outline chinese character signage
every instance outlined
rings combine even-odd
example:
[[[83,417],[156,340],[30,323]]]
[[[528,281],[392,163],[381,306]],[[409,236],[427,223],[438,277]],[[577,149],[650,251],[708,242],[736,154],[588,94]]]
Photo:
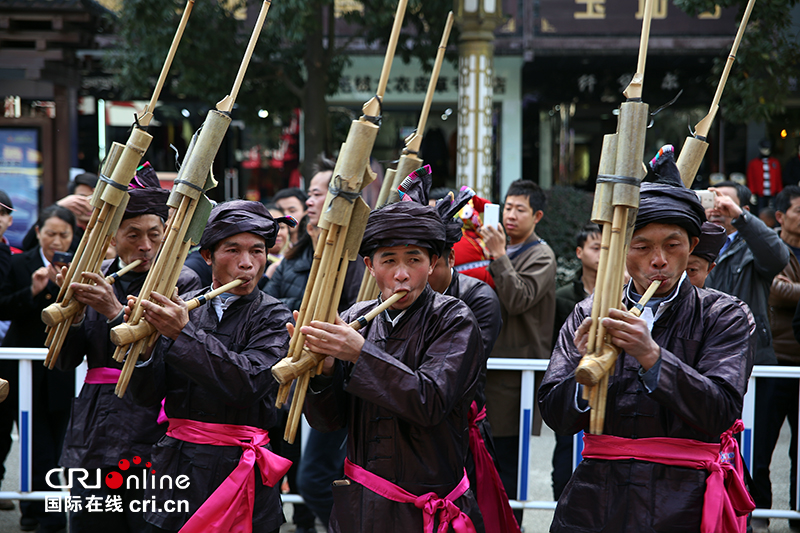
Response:
[[[541,37],[551,37],[573,35],[589,35],[638,36],[641,31],[645,0],[539,0],[539,28]],[[715,35],[734,35],[737,27],[736,22],[737,8],[720,8],[691,17],[678,8],[669,0],[654,0],[651,32],[653,36],[666,35],[700,37]]]

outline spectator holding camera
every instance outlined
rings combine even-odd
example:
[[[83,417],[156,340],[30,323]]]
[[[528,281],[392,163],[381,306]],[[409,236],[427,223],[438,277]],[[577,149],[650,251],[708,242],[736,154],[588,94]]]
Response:
[[[67,208],[54,205],[43,210],[34,228],[38,243],[34,248],[23,253],[12,256],[11,269],[0,290],[0,320],[10,320],[11,324],[2,345],[6,347],[45,347],[45,328],[40,318],[41,311],[56,300],[59,288],[55,281],[57,272],[55,262],[57,253],[67,251],[73,238],[76,217]],[[70,410],[71,399],[74,395],[74,374],[49,371],[39,364],[33,364],[33,399],[33,490],[52,490],[45,482],[45,475],[50,469],[57,468]],[[4,462],[10,448],[12,425],[17,416],[18,398],[17,365],[16,361],[4,361],[0,366],[0,374],[11,382],[12,392],[0,406],[0,462]],[[43,501],[25,501],[20,504],[22,515],[20,526],[22,530],[56,531],[67,524],[64,513],[45,512]]]

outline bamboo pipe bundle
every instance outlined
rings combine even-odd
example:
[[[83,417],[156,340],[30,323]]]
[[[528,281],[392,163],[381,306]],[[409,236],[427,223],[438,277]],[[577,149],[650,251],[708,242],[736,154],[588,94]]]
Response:
[[[733,64],[756,0],[749,0],[744,13],[725,65],[708,113],[695,127],[694,133],[686,139],[676,163],[682,180],[687,188],[691,187],[708,147],[707,138],[712,123],[719,109],[719,103]]]
[[[215,109],[210,110],[204,123],[193,137],[169,198],[166,204],[175,210],[172,214],[162,241],[157,260],[150,270],[132,310],[128,324],[123,324],[115,328],[117,338],[123,338],[128,327],[139,328],[143,318],[142,301],[150,299],[153,292],[164,295],[170,295],[174,292],[181,268],[192,245],[199,243],[212,206],[203,193],[217,185],[211,174],[211,167],[231,121],[230,114],[271,3],[265,0],[260,12],[230,94],[218,103]],[[124,394],[139,356],[159,337],[155,331],[148,337],[140,338],[131,343],[119,345],[114,354],[115,360],[124,364],[115,392],[121,398]]]
[[[152,113],[158,100],[193,7],[195,0],[189,0],[186,5],[149,103],[135,122],[126,145],[114,143],[101,169],[100,178],[90,202],[93,208],[89,221],[56,301],[44,311],[51,317],[63,316],[63,320],[47,325],[46,345],[49,349],[44,364],[52,369],[55,364],[68,331],[78,313],[63,312],[73,304],[71,284],[75,282],[88,283],[88,279],[83,276],[84,272],[98,273],[112,237],[118,228],[128,200],[127,188],[153,138],[145,130],[152,118]]]
[[[618,354],[607,340],[602,319],[608,317],[609,309],[620,307],[626,255],[639,202],[639,185],[644,175],[643,161],[646,129],[649,121],[649,108],[641,99],[653,4],[653,0],[646,0],[637,70],[624,94],[628,100],[620,105],[617,133],[604,138],[592,216],[592,220],[603,228],[601,240],[601,251],[591,317],[592,322],[588,337],[587,352],[576,369],[576,381],[584,385],[584,395],[592,409],[590,416],[590,433],[601,434],[605,417],[608,377],[614,366]]]
[[[370,210],[360,195],[363,188],[376,179],[369,165],[369,158],[379,129],[381,106],[408,0],[399,0],[376,95],[364,105],[362,117],[352,122],[347,138],[341,149],[333,174],[319,223],[321,230],[317,243],[311,270],[291,340],[286,360],[297,364],[304,356],[304,336],[300,330],[314,319],[330,323],[335,321],[349,261],[356,260]],[[312,369],[298,376],[284,438],[290,443],[294,441],[309,380],[317,371],[315,362]],[[276,401],[278,407],[282,406],[288,399],[292,383],[281,383]]]
[[[125,323],[113,328],[110,335],[113,343],[118,346],[128,345],[149,337],[157,330],[146,320],[142,320],[137,325],[133,325]],[[187,301],[188,311],[191,311],[222,294],[242,284],[242,280],[237,279],[199,296]]]
[[[413,171],[423,166],[424,162],[418,155],[432,101],[435,91],[453,23],[453,15],[452,10],[448,15],[442,37],[438,47],[434,65],[416,130],[404,140],[405,145],[396,169],[389,169],[386,173],[376,205],[376,209],[388,204],[399,201],[398,188],[404,179]],[[356,301],[364,301],[376,298],[378,294],[378,289],[374,279],[369,272],[365,270],[359,292]]]

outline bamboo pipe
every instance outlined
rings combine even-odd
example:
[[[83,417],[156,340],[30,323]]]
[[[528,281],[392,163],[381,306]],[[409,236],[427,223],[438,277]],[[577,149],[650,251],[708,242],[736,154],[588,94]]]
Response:
[[[690,188],[706,152],[708,145],[706,140],[711,126],[719,108],[719,103],[733,65],[735,61],[737,52],[746,28],[756,0],[749,0],[745,10],[715,93],[708,114],[698,122],[691,137],[687,137],[678,157],[677,164],[682,180],[687,188]]]
[[[641,100],[649,38],[651,25],[653,5],[655,0],[646,0],[640,42],[639,52],[637,64],[637,70],[627,88],[623,91],[623,95],[630,100]]]
[[[164,63],[150,101],[143,111],[142,115],[137,117],[137,122],[140,127],[148,127],[153,117],[153,112],[155,108],[165,81],[183,34],[194,4],[194,0],[188,0]]]
[[[379,80],[378,88],[376,92],[376,96],[366,102],[362,108],[362,112],[364,116],[369,116],[376,117],[381,115],[381,104],[388,81],[392,63],[403,22],[408,0],[399,0],[396,10],[395,19],[388,44],[387,51]]]
[[[136,325],[125,324],[120,329],[114,328],[110,336],[113,343],[117,346],[131,344],[142,339],[150,336],[156,330],[147,320],[143,320]],[[218,288],[196,297],[187,302],[188,311],[191,311],[222,294],[242,284],[242,280],[237,279],[226,284]]]
[[[73,298],[66,307],[59,304],[54,304],[44,309],[41,314],[41,318],[44,323],[50,327],[54,327],[60,322],[64,321],[78,313],[85,304],[82,304]],[[142,259],[138,259],[118,271],[111,274],[105,277],[106,282],[113,285],[116,280],[121,276],[134,269],[142,263]]]
[[[217,110],[229,113],[232,111],[234,103],[237,97],[245,74],[253,53],[271,4],[271,0],[264,0],[250,39],[236,77],[230,94],[217,103],[216,108]]]

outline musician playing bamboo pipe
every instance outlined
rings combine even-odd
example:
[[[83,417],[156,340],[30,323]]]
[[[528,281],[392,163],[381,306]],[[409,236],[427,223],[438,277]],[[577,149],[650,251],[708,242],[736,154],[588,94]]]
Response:
[[[734,514],[745,514],[754,507],[741,480],[741,458],[731,434],[740,431],[743,400],[752,366],[755,343],[753,321],[745,306],[727,295],[694,287],[684,273],[690,252],[697,243],[705,213],[694,192],[683,188],[670,152],[654,164],[657,175],[668,183],[642,183],[638,215],[626,262],[632,279],[623,292],[626,308],[634,305],[652,282],[660,280],[660,286],[640,317],[614,309],[603,322],[613,343],[623,349],[608,385],[608,403],[602,435],[585,434],[584,461],[578,466],[560,498],[550,532],[575,531],[653,532],[662,531],[744,532],[745,522]],[[589,412],[573,373],[585,350],[593,298],[580,302],[562,328],[537,397],[546,423],[560,434],[572,434],[589,427]]]
[[[152,449],[152,468],[160,475],[188,475],[189,487],[160,485],[146,488],[145,499],[156,498],[158,508],[145,511],[145,519],[159,531],[208,532],[246,531],[242,524],[251,525],[252,531],[277,532],[284,520],[279,497],[280,482],[290,463],[269,451],[267,432],[278,421],[274,401],[278,387],[269,369],[287,353],[289,339],[284,325],[292,316],[282,303],[258,290],[257,283],[266,268],[267,249],[275,243],[278,223],[294,223],[293,218],[274,219],[261,203],[237,200],[218,205],[213,209],[200,242],[201,253],[212,269],[213,289],[239,278],[244,283],[190,312],[184,299],[152,293],[153,302],[143,302],[144,316],[162,335],[151,350],[145,353],[132,374],[130,388],[134,401],[142,406],[157,406],[163,398],[169,425],[167,433]],[[189,510],[165,511],[164,500],[189,501]],[[198,293],[189,293],[183,297],[189,300]],[[129,299],[127,313],[133,305]]]
[[[304,411],[312,426],[323,432],[348,427],[346,479],[333,483],[334,505],[329,524],[329,532],[375,531],[411,533],[423,531],[423,515],[449,515],[454,522],[471,519],[478,533],[484,531],[483,522],[463,467],[468,443],[468,415],[480,375],[483,358],[483,345],[477,323],[470,309],[459,300],[433,292],[427,282],[444,245],[446,231],[435,208],[402,201],[371,212],[360,250],[381,292],[380,300],[400,291],[409,291],[395,305],[357,332],[346,324],[379,305],[380,299],[355,304],[332,324],[315,321],[303,328],[308,349],[329,356],[323,364],[323,375],[311,379]],[[404,498],[387,499],[373,492],[377,485],[406,491]],[[417,496],[429,501],[424,510],[413,505]]]
[[[85,275],[96,284],[72,283],[76,300],[87,305],[84,319],[71,328],[56,364],[58,370],[71,371],[86,357],[89,369],[79,395],[73,402],[60,463],[65,468],[103,469],[103,476],[116,469],[119,459],[141,458],[140,463],[131,465],[128,475],[141,476],[150,457],[151,448],[163,435],[167,428],[165,424],[158,422],[160,405],[144,408],[135,405],[129,395],[120,399],[113,393],[122,365],[112,359],[115,348],[109,337],[110,329],[122,321],[123,305],[128,295],[137,296],[153,263],[163,235],[168,212],[166,202],[170,191],[159,188],[159,180],[150,166],[139,169],[129,191],[130,198],[120,226],[113,239],[118,257],[103,263],[100,274],[89,273]],[[104,484],[98,489],[86,489],[78,482],[71,487],[71,495],[79,501],[85,501],[88,496],[98,496],[105,500],[106,495],[119,494],[123,502],[123,513],[88,512],[85,506],[68,514],[70,532],[117,531],[146,532],[151,530],[141,514],[130,509],[129,502],[143,499],[143,487],[113,492]],[[195,273],[184,267],[177,284],[181,292],[200,289],[200,281]],[[141,265],[121,276],[111,285],[103,278],[140,259]]]

